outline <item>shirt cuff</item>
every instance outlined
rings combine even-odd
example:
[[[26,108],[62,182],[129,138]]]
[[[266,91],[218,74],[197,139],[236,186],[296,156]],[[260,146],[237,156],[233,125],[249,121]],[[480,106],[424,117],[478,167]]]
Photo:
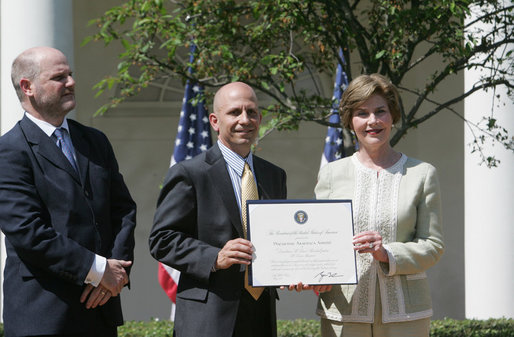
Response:
[[[211,272],[215,272],[217,271],[216,266],[218,255],[217,253],[216,255],[216,259],[215,259],[213,264],[211,268]]]
[[[107,260],[105,257],[96,254],[92,265],[88,273],[84,282],[84,283],[94,285],[92,286],[96,287],[99,285],[105,271]]]
[[[383,246],[387,253],[389,261],[388,264],[389,269],[387,273],[386,274],[385,272],[386,276],[391,276],[395,275],[396,271],[396,262],[395,258],[390,249],[388,246],[389,245],[383,245]]]

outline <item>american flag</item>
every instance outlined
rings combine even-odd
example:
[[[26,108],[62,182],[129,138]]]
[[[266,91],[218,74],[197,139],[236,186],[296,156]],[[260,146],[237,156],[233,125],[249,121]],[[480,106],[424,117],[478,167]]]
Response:
[[[339,159],[345,156],[343,140],[343,131],[342,127],[334,127],[328,126],[327,135],[325,139],[324,151],[321,160],[321,167],[322,167],[329,162]],[[342,94],[348,85],[348,79],[346,74],[343,69],[343,65],[339,62],[337,69],[332,100],[332,105],[331,114],[328,121],[335,124],[340,124],[339,108],[339,104]],[[343,53],[341,48],[339,51],[339,55],[342,61],[345,62]]]
[[[207,150],[212,144],[208,114],[204,104],[203,91],[203,87],[188,80],[186,84],[184,98],[183,98],[174,150],[171,160],[170,167],[181,161],[189,159]],[[174,321],[177,289],[180,275],[180,272],[166,265],[159,263],[158,272],[158,279],[160,284],[172,302],[171,308],[170,319]],[[190,61],[192,65],[194,58],[194,53],[196,48],[193,44],[191,48]],[[188,70],[192,73],[192,68]]]
[[[210,132],[210,125],[207,111],[204,105],[203,94],[203,88],[197,84],[191,84],[189,79],[186,84],[185,94],[183,99],[174,150],[170,165],[171,166],[180,161],[190,159],[211,147],[212,143]]]

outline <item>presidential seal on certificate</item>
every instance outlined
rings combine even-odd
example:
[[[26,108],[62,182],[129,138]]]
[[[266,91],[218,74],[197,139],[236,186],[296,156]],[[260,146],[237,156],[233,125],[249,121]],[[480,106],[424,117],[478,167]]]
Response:
[[[253,287],[266,286],[277,286],[301,283],[312,285],[343,284],[357,284],[356,260],[352,242],[352,238],[354,234],[352,212],[352,204],[350,200],[253,200],[247,202],[248,226],[248,238],[254,246],[254,252],[252,262],[249,268],[249,282]]]

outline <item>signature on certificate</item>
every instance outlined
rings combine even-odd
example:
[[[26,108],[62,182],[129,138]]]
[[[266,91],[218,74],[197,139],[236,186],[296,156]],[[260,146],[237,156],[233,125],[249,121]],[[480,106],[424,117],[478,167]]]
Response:
[[[335,272],[328,272],[322,271],[313,277],[318,279],[318,282],[321,282],[325,277],[330,278],[339,278],[344,276],[339,274],[338,274]]]

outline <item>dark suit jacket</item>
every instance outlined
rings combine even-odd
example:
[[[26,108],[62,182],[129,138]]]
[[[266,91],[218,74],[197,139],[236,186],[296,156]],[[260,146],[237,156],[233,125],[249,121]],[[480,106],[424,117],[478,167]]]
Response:
[[[4,319],[6,336],[59,334],[84,332],[99,319],[104,319],[108,325],[122,325],[122,315],[119,297],[111,298],[107,304],[96,309],[88,310],[79,301],[84,286],[84,281],[93,261],[95,253],[110,258],[133,260],[134,234],[136,207],[119,172],[117,163],[111,146],[104,134],[99,131],[68,120],[80,174],[76,172],[53,140],[25,116],[18,124],[0,139],[0,226],[6,237],[7,257],[4,274]]]
[[[160,195],[149,242],[151,254],[159,261],[180,271],[181,273],[177,296],[177,308],[175,320],[175,332],[177,337],[198,337],[202,336],[231,337],[235,322],[241,293],[244,286],[244,266],[234,265],[228,269],[210,273],[219,252],[227,241],[243,236],[240,214],[225,161],[217,144],[206,152],[190,160],[181,162],[170,168]],[[260,198],[281,199],[286,198],[286,175],[282,169],[254,155],[254,169],[257,180]],[[270,292],[272,323],[276,320],[275,308],[276,290],[272,288],[265,290]]]

